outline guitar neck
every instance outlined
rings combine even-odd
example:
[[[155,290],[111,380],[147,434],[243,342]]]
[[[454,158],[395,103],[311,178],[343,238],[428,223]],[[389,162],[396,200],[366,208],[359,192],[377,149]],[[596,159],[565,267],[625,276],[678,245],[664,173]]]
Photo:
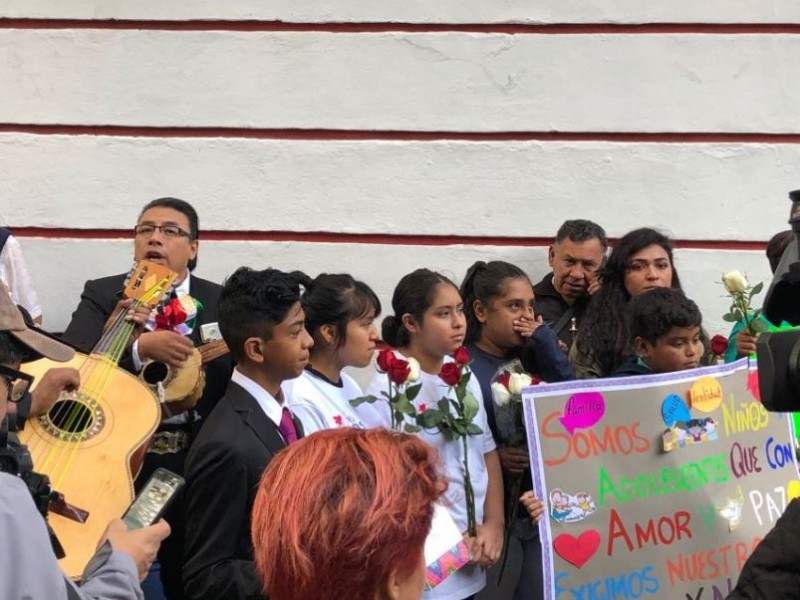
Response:
[[[202,361],[204,364],[229,353],[229,349],[224,340],[217,340],[203,345],[198,347]]]

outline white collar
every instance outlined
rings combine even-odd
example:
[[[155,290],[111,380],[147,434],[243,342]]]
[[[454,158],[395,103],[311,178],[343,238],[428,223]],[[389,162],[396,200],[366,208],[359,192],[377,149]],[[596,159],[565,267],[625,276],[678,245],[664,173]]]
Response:
[[[190,289],[190,283],[191,275],[187,273],[187,275],[181,283],[175,287],[174,292],[178,295],[184,294],[185,295],[189,295]]]
[[[231,381],[237,384],[246,390],[258,403],[268,418],[273,421],[278,428],[281,422],[284,406],[282,402],[282,391],[280,400],[274,397],[256,382],[235,368],[231,377]]]

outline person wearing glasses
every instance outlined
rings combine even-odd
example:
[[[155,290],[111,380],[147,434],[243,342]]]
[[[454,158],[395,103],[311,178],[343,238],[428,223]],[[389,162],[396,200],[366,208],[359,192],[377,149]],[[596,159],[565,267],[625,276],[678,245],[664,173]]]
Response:
[[[103,541],[84,572],[80,587],[68,579],[59,568],[44,519],[39,512],[25,482],[15,474],[0,472],[0,598],[45,598],[53,600],[129,598],[142,599],[139,581],[146,573],[156,554],[160,541],[168,535],[170,530],[166,522],[161,521],[151,526],[130,532],[120,519],[113,520],[106,530]],[[0,420],[3,436],[8,435],[8,413],[19,402],[32,395],[27,393],[35,379],[19,370],[20,363],[44,357],[57,361],[67,361],[75,354],[71,348],[27,325],[11,298],[7,287],[0,281]],[[47,395],[36,386],[37,399],[32,414],[45,410],[58,398],[58,389]]]
[[[180,298],[187,295],[194,299],[198,310],[191,331],[157,330],[154,315],[148,307],[132,310],[130,301],[121,299],[127,273],[87,281],[80,302],[63,336],[64,340],[87,352],[95,346],[105,329],[121,311],[129,311],[128,318],[137,324],[135,339],[121,360],[120,367],[137,374],[145,362],[152,360],[177,368],[189,357],[193,347],[201,343],[201,326],[217,322],[217,307],[221,286],[196,276],[192,272],[197,263],[199,244],[199,220],[196,210],[187,202],[174,198],[161,198],[149,202],[141,212],[134,230],[134,261],[147,260],[162,264],[178,274],[173,297]],[[137,492],[156,468],[161,467],[182,475],[189,446],[201,423],[224,394],[232,372],[230,358],[222,357],[207,363],[205,389],[195,408],[163,421],[155,435],[136,483]],[[182,549],[183,542],[181,498],[176,498],[166,516],[174,533],[162,546],[159,558],[163,596],[156,581],[148,580],[144,586],[148,600],[166,597],[171,600],[183,598],[181,585]]]

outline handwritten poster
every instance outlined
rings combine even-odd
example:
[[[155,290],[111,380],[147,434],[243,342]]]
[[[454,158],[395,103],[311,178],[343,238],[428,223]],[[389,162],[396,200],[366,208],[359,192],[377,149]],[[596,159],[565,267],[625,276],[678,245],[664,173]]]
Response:
[[[546,599],[551,600],[605,600],[643,598],[703,600],[724,599],[734,587],[744,562],[783,512],[788,502],[800,493],[790,421],[786,415],[768,413],[758,401],[757,374],[745,359],[728,365],[668,374],[534,386],[526,389],[523,396],[535,490],[547,508],[540,525]]]

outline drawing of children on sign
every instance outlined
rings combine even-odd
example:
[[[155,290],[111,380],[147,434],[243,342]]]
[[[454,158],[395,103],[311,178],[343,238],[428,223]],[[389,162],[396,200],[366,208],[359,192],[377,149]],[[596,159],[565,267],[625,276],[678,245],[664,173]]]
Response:
[[[569,494],[558,488],[550,492],[551,515],[554,520],[558,522],[567,523],[580,521],[596,511],[596,506],[594,500],[591,495],[585,492],[579,492],[574,495]]]
[[[705,442],[717,440],[716,423],[711,417],[700,419],[692,419],[685,423],[681,422],[676,422],[674,426],[664,432],[663,439],[664,452],[670,452],[678,448],[684,448],[688,446]]]
[[[571,511],[568,496],[559,488],[555,488],[550,492],[551,515],[553,519],[559,522],[564,522]]]

